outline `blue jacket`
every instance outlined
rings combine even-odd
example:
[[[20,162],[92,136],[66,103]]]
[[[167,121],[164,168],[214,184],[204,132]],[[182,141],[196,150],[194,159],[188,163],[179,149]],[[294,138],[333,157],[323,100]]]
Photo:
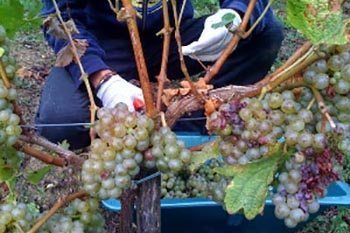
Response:
[[[95,36],[92,31],[98,31],[115,37],[128,35],[126,24],[117,21],[114,12],[111,10],[107,0],[57,0],[60,10],[65,21],[72,17],[81,33],[73,36],[76,38],[87,39],[89,44],[88,48],[81,60],[88,75],[103,69],[110,68],[105,64],[104,59],[105,53],[99,45]],[[148,0],[149,3],[148,7],[137,5],[134,7],[143,17],[137,21],[142,36],[156,33],[163,27],[162,0]],[[221,8],[231,8],[244,13],[250,0],[220,0],[220,4]],[[67,42],[56,38],[46,33],[44,28],[45,37],[49,44],[54,50],[56,54],[65,46]],[[269,0],[258,0],[257,5],[252,15],[251,22],[255,22],[264,9]],[[273,22],[273,15],[270,9],[265,17],[255,30],[255,34],[261,32],[268,24]],[[43,8],[41,14],[45,16],[56,12],[51,0],[42,0],[43,4]],[[67,68],[76,81],[77,85],[80,85],[80,72],[78,66],[72,63]],[[191,1],[187,1],[183,16],[183,20],[193,18],[193,8]],[[181,9],[182,1],[178,0],[178,8]],[[170,8],[170,0],[169,5]]]

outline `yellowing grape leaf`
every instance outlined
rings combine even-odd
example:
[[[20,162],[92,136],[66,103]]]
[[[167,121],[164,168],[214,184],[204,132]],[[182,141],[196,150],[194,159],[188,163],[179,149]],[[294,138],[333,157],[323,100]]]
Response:
[[[4,182],[11,179],[15,174],[16,172],[14,168],[8,167],[2,166],[4,167],[0,167],[0,183]]]
[[[350,40],[347,36],[347,28],[349,25],[349,21],[344,20],[341,5],[338,0],[287,0],[287,22],[292,26],[305,35],[312,43],[317,44],[323,43],[332,44],[345,44]]]
[[[263,211],[265,200],[267,195],[268,187],[273,180],[274,175],[278,168],[279,162],[284,158],[280,151],[266,158],[261,159],[255,162],[250,163],[246,165],[228,166],[220,168],[216,168],[215,171],[224,176],[233,177],[233,179],[227,187],[225,191],[225,197],[224,202],[226,210],[231,214],[237,213],[238,211],[242,210],[246,218],[250,220],[254,218]]]
[[[56,64],[54,64],[58,67],[64,67],[69,65],[73,60],[76,62],[77,62],[74,55],[73,48],[71,44],[68,44],[60,50],[57,55]],[[73,41],[75,45],[78,58],[80,59],[85,53],[88,47],[88,43],[87,40],[81,39],[74,39]]]
[[[211,159],[219,157],[220,153],[219,152],[219,141],[217,140],[214,141],[204,146],[202,150],[200,151],[198,151],[192,152],[191,162],[189,166],[190,171],[193,172],[195,171],[202,165],[207,161]]]

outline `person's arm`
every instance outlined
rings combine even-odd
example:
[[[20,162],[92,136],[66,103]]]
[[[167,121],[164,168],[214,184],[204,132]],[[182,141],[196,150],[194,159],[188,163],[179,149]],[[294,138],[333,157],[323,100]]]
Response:
[[[237,11],[241,16],[243,18],[249,4],[250,0],[220,0],[220,7],[224,9],[224,8],[233,9]],[[249,26],[253,24],[259,17],[261,15],[265,8],[268,3],[268,0],[257,0],[256,6],[253,11],[252,15],[250,19]],[[257,26],[254,31],[255,32],[259,32],[263,30],[266,24],[266,17],[262,19],[262,20]]]
[[[86,1],[84,0],[57,0],[58,5],[60,9],[63,19],[66,20],[73,19],[80,33],[72,36],[73,38],[80,39],[86,39],[88,42],[88,47],[85,53],[81,58],[81,61],[85,71],[91,78],[92,85],[99,83],[105,72],[110,72],[108,67],[103,60],[105,53],[102,48],[98,45],[97,41],[93,34],[88,31],[85,26],[86,24],[86,18],[84,10],[85,9]],[[47,33],[47,28],[44,28],[44,35],[48,43],[53,49],[56,54],[65,46],[66,46],[68,42],[64,40],[59,39]],[[73,62],[66,67],[67,71],[72,75],[76,82],[79,87],[82,82],[80,79],[81,73],[78,66]],[[42,17],[51,14],[56,13],[52,0],[42,0],[43,4],[43,8],[41,12]]]

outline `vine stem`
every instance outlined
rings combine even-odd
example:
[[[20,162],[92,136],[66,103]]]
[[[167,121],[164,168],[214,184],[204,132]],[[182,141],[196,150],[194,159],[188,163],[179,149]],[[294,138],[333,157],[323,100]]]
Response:
[[[334,121],[330,115],[328,111],[325,103],[323,98],[321,94],[316,88],[312,87],[310,87],[318,104],[319,108],[325,119],[329,122],[332,129],[335,129],[336,127],[336,125]]]
[[[307,52],[309,51],[312,46],[312,43],[308,41],[307,41],[299,48],[294,53],[285,63],[278,68],[271,74],[266,77],[263,81],[269,81],[274,79],[282,72],[292,65],[301,57]]]
[[[56,166],[63,167],[67,165],[67,162],[62,158],[52,156],[47,153],[37,150],[31,147],[27,146],[22,143],[18,142],[15,142],[17,143],[13,146],[19,151],[21,151],[27,154],[28,155],[33,157],[47,164],[55,165]]]
[[[126,21],[132,45],[139,77],[140,80],[146,107],[146,113],[149,117],[153,118],[157,117],[157,111],[153,101],[152,89],[142,47],[139,33],[136,21],[136,12],[132,5],[130,0],[122,0],[123,8],[119,12],[116,19]],[[140,200],[137,204],[137,213],[136,213],[138,225],[138,230],[143,229],[146,225],[160,231],[159,224],[160,226],[160,211],[155,211],[156,209],[160,209],[160,198],[158,199],[153,198],[153,196],[160,197],[160,185],[155,180],[149,182],[149,185],[145,184],[140,185],[137,196]],[[132,205],[133,199],[128,203],[122,203],[122,204]],[[155,232],[148,228],[146,232]],[[145,215],[153,221],[145,221],[148,220]],[[150,191],[152,195],[148,195]],[[146,206],[146,210],[142,208]],[[127,232],[131,232],[130,228]]]
[[[81,73],[81,78],[83,81],[86,87],[90,102],[90,120],[91,124],[94,124],[96,116],[96,112],[98,108],[95,102],[94,97],[89,80],[88,81],[88,76],[85,71],[82,64],[79,56],[77,52],[77,48],[76,47],[72,36],[65,23],[65,22],[62,17],[61,12],[57,4],[56,0],[52,0],[52,1],[54,5],[57,16],[67,36],[68,36],[69,42],[71,46],[75,62],[78,64],[79,69]],[[92,141],[95,138],[95,134],[93,128],[90,128],[90,137]]]
[[[162,0],[163,10],[163,16],[164,26],[160,34],[164,35],[163,36],[163,45],[162,58],[161,69],[159,74],[157,77],[158,83],[158,87],[157,98],[156,107],[158,111],[161,111],[162,97],[163,92],[165,83],[169,82],[168,78],[167,77],[167,69],[169,53],[170,44],[172,28],[170,27],[170,23],[169,16],[167,0]]]
[[[50,217],[51,217],[62,207],[66,204],[78,198],[83,198],[89,195],[86,192],[80,191],[58,199],[57,201],[51,209],[40,219],[36,223],[27,233],[33,233],[37,232],[44,223],[48,221]]]
[[[162,112],[160,113],[161,119],[162,127],[167,127],[168,126],[166,120],[164,112]]]
[[[184,74],[186,81],[189,83],[191,91],[196,98],[199,102],[203,102],[205,101],[203,97],[198,91],[192,81],[187,68],[183,53],[182,52],[182,43],[180,29],[180,23],[181,17],[179,20],[178,16],[176,4],[176,0],[171,0],[173,10],[173,14],[175,23],[175,38],[178,48],[179,57],[181,69],[183,74]],[[184,4],[187,2],[185,1],[182,3]]]
[[[314,96],[311,101],[309,103],[306,109],[309,110],[311,109],[314,104],[316,100]]]
[[[24,142],[38,145],[48,150],[52,151],[56,153],[61,157],[63,157],[66,162],[71,165],[75,165],[80,166],[84,161],[84,159],[80,157],[72,151],[65,149],[62,147],[58,145],[51,142],[44,138],[34,134],[32,134],[28,136],[26,135],[21,135],[20,134],[19,139]]]
[[[312,46],[306,53],[291,65],[284,70],[279,73],[275,76],[272,77],[265,85],[261,87],[261,91],[259,99],[262,99],[265,94],[274,89],[279,85],[292,77],[298,72],[299,72],[305,68],[313,62],[319,59],[323,56],[327,56],[324,54],[315,52],[315,47]]]
[[[152,89],[150,82],[146,64],[141,43],[138,29],[136,21],[136,15],[135,10],[131,4],[130,0],[122,0],[123,6],[119,13],[118,18],[122,20],[125,20],[129,31],[130,37],[132,44],[139,77],[144,98],[146,107],[146,114],[153,119],[156,115],[156,110],[155,106],[153,102]]]
[[[10,88],[11,86],[11,84],[6,74],[6,72],[4,68],[3,62],[0,59],[0,74],[6,88]]]
[[[291,78],[313,62],[325,56],[323,53],[314,51],[309,57],[301,62],[298,62],[298,66],[293,64],[300,59],[310,50],[308,42],[302,46],[302,47],[298,49],[292,57],[283,65],[281,69],[277,69],[273,74],[267,75],[264,79],[253,85],[247,86],[241,86],[233,85],[220,88],[209,91],[206,98],[213,99],[217,99],[222,102],[224,102],[233,99],[240,99],[246,97],[252,97],[257,96],[262,93],[263,89],[270,85],[274,85],[276,86],[282,83]],[[169,127],[173,126],[177,120],[184,114],[188,112],[192,112],[203,108],[203,105],[199,102],[192,96],[188,96],[175,102],[168,106],[166,113],[166,117]],[[288,72],[284,72],[285,69],[288,69]],[[289,69],[292,65],[293,69]]]
[[[244,39],[248,38],[252,33],[254,30],[259,24],[265,16],[271,6],[274,1],[275,0],[270,0],[263,11],[259,17],[250,28],[249,30],[241,35],[240,36]]]
[[[21,226],[17,223],[17,222],[13,224],[17,229],[19,232],[20,233],[24,233],[24,232]]]
[[[238,44],[242,37],[241,38],[241,33],[236,33],[233,37],[232,39],[225,49],[222,54],[211,68],[207,71],[204,80],[207,84],[208,83],[212,80],[213,77],[217,75],[221,68],[228,58],[236,48]],[[241,32],[245,32],[249,22],[251,16],[256,5],[257,0],[250,0],[246,12],[244,16],[241,24],[239,27],[238,31]]]

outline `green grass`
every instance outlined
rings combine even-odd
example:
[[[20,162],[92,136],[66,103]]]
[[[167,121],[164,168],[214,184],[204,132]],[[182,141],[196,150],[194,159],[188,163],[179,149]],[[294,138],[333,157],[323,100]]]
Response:
[[[219,1],[217,0],[193,0],[191,1],[194,6],[195,10],[195,16],[198,17],[203,15],[207,15],[215,12],[219,7]]]

